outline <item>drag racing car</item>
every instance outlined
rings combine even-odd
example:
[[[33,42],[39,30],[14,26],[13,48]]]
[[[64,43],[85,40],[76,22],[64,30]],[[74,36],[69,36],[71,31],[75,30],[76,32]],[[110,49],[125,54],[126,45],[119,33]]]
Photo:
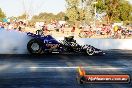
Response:
[[[105,53],[101,50],[94,47],[90,45],[83,45],[83,46],[78,44],[74,38],[73,36],[65,37],[64,40],[60,41],[58,41],[50,35],[43,35],[43,33],[41,32],[36,32],[36,34],[32,33],[31,34],[30,32],[26,34],[32,38],[28,43],[27,46],[27,50],[28,50],[30,54],[39,55],[37,54],[49,53],[47,54],[52,53],[84,53],[88,55],[104,54]]]

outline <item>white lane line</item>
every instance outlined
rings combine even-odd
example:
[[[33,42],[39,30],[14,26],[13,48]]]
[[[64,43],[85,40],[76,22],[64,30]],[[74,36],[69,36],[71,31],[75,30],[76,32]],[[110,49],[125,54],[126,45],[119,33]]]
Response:
[[[93,67],[89,66],[91,67],[81,67],[85,69],[99,70],[120,70],[127,69],[129,68],[121,67]],[[37,67],[33,66],[31,67],[27,67],[25,68],[36,69],[77,69],[78,67],[79,66],[66,67],[58,67],[60,66],[56,67]]]

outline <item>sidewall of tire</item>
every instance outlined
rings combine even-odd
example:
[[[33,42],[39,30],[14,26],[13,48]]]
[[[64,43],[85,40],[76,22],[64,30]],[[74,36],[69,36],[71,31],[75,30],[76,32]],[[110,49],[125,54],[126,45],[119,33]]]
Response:
[[[95,53],[95,49],[91,46],[89,47],[87,47],[86,52],[88,55],[93,56]],[[88,52],[88,48],[92,48],[93,52],[93,54],[89,54]]]
[[[28,48],[29,53],[34,54],[41,54],[42,52],[42,42],[36,39],[32,39],[28,42],[27,46],[27,50]],[[31,46],[33,43],[37,43],[39,46],[39,50],[35,51],[33,51],[33,48],[32,50]]]

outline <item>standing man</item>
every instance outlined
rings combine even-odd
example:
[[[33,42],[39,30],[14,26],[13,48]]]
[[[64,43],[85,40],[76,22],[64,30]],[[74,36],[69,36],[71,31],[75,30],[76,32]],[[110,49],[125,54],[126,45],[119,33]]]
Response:
[[[75,24],[74,24],[71,31],[71,35],[74,36],[74,33],[76,29]]]

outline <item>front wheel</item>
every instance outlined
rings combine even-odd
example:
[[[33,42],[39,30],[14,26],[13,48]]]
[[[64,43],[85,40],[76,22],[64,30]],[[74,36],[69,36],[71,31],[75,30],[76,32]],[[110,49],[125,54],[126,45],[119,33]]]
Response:
[[[95,49],[94,48],[90,46],[91,47],[87,47],[86,52],[87,54],[91,56],[95,54]]]
[[[28,51],[32,54],[41,54],[42,52],[42,45],[41,41],[40,41],[36,39],[32,39],[28,42],[27,47]]]

